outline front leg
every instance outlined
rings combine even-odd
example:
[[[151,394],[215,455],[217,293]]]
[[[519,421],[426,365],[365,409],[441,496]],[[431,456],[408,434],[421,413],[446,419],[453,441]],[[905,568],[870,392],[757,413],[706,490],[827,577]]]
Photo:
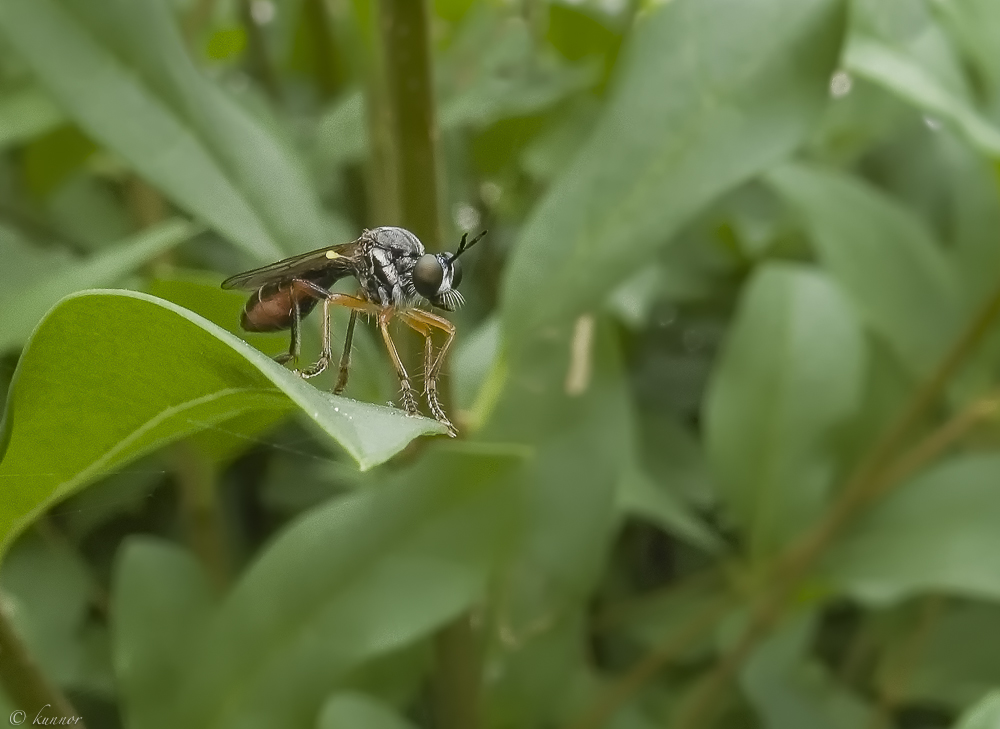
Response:
[[[439,400],[438,387],[438,380],[445,357],[455,336],[455,327],[447,320],[432,313],[417,309],[411,309],[401,314],[401,318],[412,328],[421,334],[425,338],[424,393],[429,408],[436,419],[447,427],[452,438],[457,435],[457,430],[447,416]],[[443,330],[446,334],[446,338],[435,358],[431,331],[432,327]]]

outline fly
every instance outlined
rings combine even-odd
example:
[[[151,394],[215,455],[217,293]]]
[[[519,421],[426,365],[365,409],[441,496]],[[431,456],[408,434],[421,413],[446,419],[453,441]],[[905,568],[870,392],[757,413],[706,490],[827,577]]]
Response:
[[[315,377],[329,367],[332,360],[330,305],[338,305],[351,309],[334,394],[340,394],[347,385],[354,328],[360,312],[374,316],[401,385],[401,404],[407,415],[418,415],[415,393],[389,332],[389,322],[396,316],[425,338],[424,395],[432,415],[454,435],[456,431],[439,402],[437,383],[443,362],[455,336],[455,327],[447,319],[419,307],[422,300],[450,313],[464,302],[458,288],[463,275],[459,257],[486,234],[485,230],[469,242],[464,234],[456,253],[428,254],[416,235],[400,227],[382,227],[364,231],[358,240],[309,252],[231,277],[222,283],[222,288],[254,290],[241,315],[241,327],[249,332],[272,332],[290,329],[289,351],[275,358],[279,362],[296,361],[300,354],[300,323],[321,301],[323,310],[321,357],[313,364],[296,372],[305,378]],[[329,292],[334,283],[351,275],[360,285],[356,295]],[[445,332],[445,342],[435,351],[432,334],[435,329]]]

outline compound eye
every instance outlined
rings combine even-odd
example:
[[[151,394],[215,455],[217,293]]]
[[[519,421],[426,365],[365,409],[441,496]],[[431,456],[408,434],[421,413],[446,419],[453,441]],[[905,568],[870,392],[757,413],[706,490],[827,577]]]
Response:
[[[457,289],[461,283],[463,274],[461,260],[454,260],[451,265],[453,270],[452,275],[451,288]]]
[[[426,298],[432,298],[437,294],[442,284],[444,273],[441,263],[434,254],[425,254],[418,259],[413,271],[413,283],[418,293]]]

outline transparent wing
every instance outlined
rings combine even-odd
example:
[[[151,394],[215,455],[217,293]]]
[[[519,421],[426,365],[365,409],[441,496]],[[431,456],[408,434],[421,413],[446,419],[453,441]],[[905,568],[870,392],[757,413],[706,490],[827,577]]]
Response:
[[[267,284],[299,277],[307,277],[313,273],[322,272],[333,273],[339,270],[341,276],[353,273],[356,260],[361,250],[360,239],[348,243],[319,249],[288,258],[265,266],[235,275],[222,282],[221,287],[225,289],[235,289],[256,290]]]

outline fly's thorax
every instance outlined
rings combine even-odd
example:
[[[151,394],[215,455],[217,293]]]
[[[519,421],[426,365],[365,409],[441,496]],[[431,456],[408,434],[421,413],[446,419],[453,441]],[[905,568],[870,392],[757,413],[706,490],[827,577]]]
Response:
[[[412,273],[417,261],[424,253],[424,247],[414,234],[402,228],[383,227],[366,231],[365,236],[367,244],[362,264],[356,274],[360,284],[369,300],[385,306],[409,306],[417,296]]]

